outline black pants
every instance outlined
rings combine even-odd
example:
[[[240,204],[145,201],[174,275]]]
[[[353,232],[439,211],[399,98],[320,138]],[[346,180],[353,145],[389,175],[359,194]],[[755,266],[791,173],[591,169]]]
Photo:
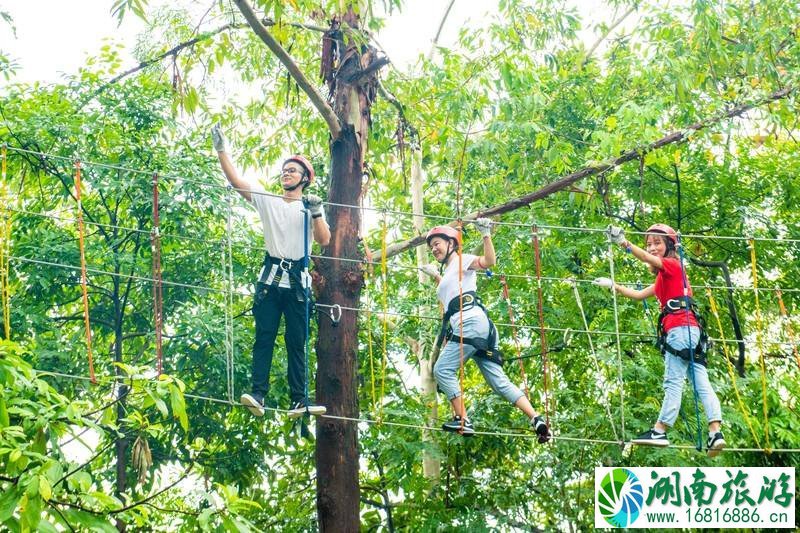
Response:
[[[274,286],[268,288],[266,296],[256,303],[253,308],[256,326],[252,368],[252,391],[266,397],[269,390],[269,378],[273,356],[274,346],[278,331],[281,315],[285,316],[285,332],[284,337],[288,358],[288,383],[290,391],[290,398],[293,405],[305,399],[305,377],[306,371],[305,352],[306,330],[306,304],[303,298],[303,291],[295,288],[288,289]]]

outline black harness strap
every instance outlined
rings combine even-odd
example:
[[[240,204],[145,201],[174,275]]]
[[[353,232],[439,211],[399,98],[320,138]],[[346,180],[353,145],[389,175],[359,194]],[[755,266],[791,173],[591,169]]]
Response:
[[[477,295],[474,291],[470,291],[463,294],[461,298],[463,301],[463,310],[466,311],[478,306],[486,315],[489,322],[489,332],[486,338],[467,338],[458,336],[454,334],[450,325],[450,319],[461,310],[459,297],[453,298],[450,302],[446,311],[443,316],[440,332],[437,338],[437,344],[439,343],[452,341],[466,344],[474,347],[476,351],[474,355],[494,362],[502,366],[504,362],[502,352],[494,348],[497,340],[497,332],[493,322],[489,318],[485,308]]]
[[[656,344],[662,354],[669,353],[685,360],[690,360],[693,356],[695,361],[703,366],[707,366],[707,355],[710,349],[710,341],[706,332],[704,317],[699,312],[697,304],[691,297],[684,296],[668,300],[662,310],[658,320],[658,336]],[[694,349],[685,348],[681,350],[676,350],[666,343],[666,333],[664,330],[663,321],[666,316],[677,313],[686,313],[687,308],[692,313],[698,324],[700,331],[700,335]]]

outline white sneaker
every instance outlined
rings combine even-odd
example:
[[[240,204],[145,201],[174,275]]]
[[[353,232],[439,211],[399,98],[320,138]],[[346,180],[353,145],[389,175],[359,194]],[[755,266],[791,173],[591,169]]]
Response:
[[[263,397],[256,393],[250,394],[246,393],[241,395],[240,400],[241,404],[245,406],[254,415],[259,417],[264,416],[265,412],[263,401]]]
[[[707,442],[707,456],[710,458],[716,457],[725,447],[726,445],[722,432],[717,432],[712,436],[710,436]]]
[[[305,401],[298,401],[288,413],[288,417],[292,419],[301,417],[307,413],[316,416],[325,414],[327,410],[325,406],[317,405],[310,403],[307,406]]]

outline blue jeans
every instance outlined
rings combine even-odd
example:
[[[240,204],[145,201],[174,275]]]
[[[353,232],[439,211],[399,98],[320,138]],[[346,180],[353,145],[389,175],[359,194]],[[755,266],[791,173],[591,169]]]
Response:
[[[524,394],[518,387],[513,384],[503,370],[502,366],[485,358],[474,356],[476,348],[467,344],[463,344],[465,365],[469,359],[473,359],[478,366],[485,379],[493,391],[514,405]],[[461,393],[458,378],[458,374],[461,365],[460,342],[448,341],[434,366],[434,375],[439,387],[446,395],[449,401],[459,397]],[[489,322],[487,316],[481,312],[464,317],[463,329],[465,338],[487,338],[489,331]],[[453,326],[453,335],[461,335],[459,326]]]
[[[686,378],[695,380],[698,400],[702,403],[708,422],[722,421],[720,403],[710,383],[706,367],[689,361],[669,353],[665,353],[665,369],[663,386],[665,392],[658,420],[668,426],[673,426],[678,416],[680,408],[684,383]],[[680,350],[696,346],[700,335],[700,329],[695,326],[688,327],[680,326],[667,331],[666,343],[676,350]]]

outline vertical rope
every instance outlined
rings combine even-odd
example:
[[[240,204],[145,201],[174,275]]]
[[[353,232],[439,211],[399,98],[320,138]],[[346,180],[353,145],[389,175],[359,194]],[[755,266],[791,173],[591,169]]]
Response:
[[[618,303],[616,294],[616,290],[611,289],[612,296],[616,346],[617,352],[618,382],[620,394],[620,429],[624,440],[625,434],[625,408],[624,385],[621,344],[619,326],[619,320]],[[614,260],[614,244],[609,240],[608,249],[610,276],[613,287],[616,282]]]
[[[460,248],[457,253],[458,257],[458,277],[459,299],[459,342],[460,364],[459,376],[461,400],[464,416],[461,417],[461,431],[463,432],[464,425],[467,417],[466,415],[467,411],[464,395],[465,365],[464,349],[463,312],[463,239],[463,221],[459,218],[457,220],[459,235],[459,241],[456,245]],[[459,181],[459,190],[460,188],[460,179]],[[460,206],[459,208],[459,215],[460,217]]]
[[[770,448],[768,406],[766,376],[766,368],[765,357],[762,338],[761,334],[762,330],[762,322],[758,291],[757,264],[756,257],[755,240],[750,237],[749,242],[751,253],[751,263],[755,304],[756,328],[756,338],[759,354],[759,358],[761,370],[762,394],[762,398],[765,433],[765,449],[769,454]]]
[[[751,433],[757,446],[761,449],[761,444],[752,424],[748,411],[745,407],[738,389],[736,374],[730,361],[730,357],[721,321],[715,299],[710,288],[705,289],[709,301],[710,308],[718,327],[719,335],[729,376],[733,385],[738,406]]]
[[[795,360],[800,368],[800,356],[798,353],[798,349],[791,323],[786,308],[782,299],[782,293],[779,289],[775,292],[777,297],[781,314],[784,321],[787,336],[791,344]]]
[[[603,377],[604,384],[605,386],[605,376],[603,376],[602,370],[596,353],[585,312],[582,304],[582,300],[577,286],[577,282],[573,279],[571,282],[577,306],[581,314],[584,330],[586,334],[590,349],[591,356],[598,374]],[[610,409],[610,403],[608,400],[608,390],[604,387],[603,394],[603,398],[607,416],[614,435],[614,438],[622,444],[624,441],[624,434],[621,439],[617,432]]]
[[[303,291],[305,303],[305,310],[304,327],[305,331],[304,352],[304,363],[305,369],[304,390],[305,416],[310,416],[308,388],[309,384],[309,359],[310,315],[311,293],[309,267],[310,255],[309,239],[310,239],[310,222],[308,206],[304,202],[303,209],[303,244],[304,248],[303,267],[303,271],[301,283]],[[301,434],[307,430],[303,424],[300,425]]]
[[[518,339],[516,323],[509,292],[506,276],[504,274],[500,276],[500,280],[503,290],[502,294],[508,308],[508,313],[512,331],[512,336],[516,351],[518,361],[523,382],[523,389],[526,397],[530,399],[529,389],[521,352],[521,347]]]
[[[543,293],[541,275],[541,258],[539,241],[538,236],[538,227],[534,224],[532,227],[532,237],[534,249],[536,271],[537,285],[538,314],[540,330],[540,335],[541,351],[543,363],[543,386],[545,398],[545,411],[546,423],[549,429],[551,427],[550,418],[549,383],[548,350],[545,329],[543,305]],[[553,415],[555,418],[555,411]]]
[[[372,411],[376,412],[376,398],[375,379],[373,339],[372,334],[372,304],[371,295],[369,287],[370,279],[369,270],[365,268],[365,280],[364,291],[367,305],[365,310],[368,352],[371,380],[371,391]]]
[[[232,213],[232,203],[233,189],[231,185],[226,186],[226,201],[227,205],[226,222],[226,243],[225,258],[226,290],[224,299],[226,323],[225,325],[226,335],[226,391],[230,402],[233,403],[235,398],[234,373],[234,343],[233,320],[233,292],[234,288],[233,275],[232,252],[232,234],[233,230]]]
[[[157,363],[157,375],[160,376],[163,370],[162,351],[163,306],[162,289],[161,248],[160,239],[159,196],[158,174],[154,173],[152,178],[153,188],[153,206],[151,240],[151,245],[153,284],[154,325]]]
[[[3,214],[2,227],[0,233],[2,236],[2,242],[0,242],[0,287],[2,299],[4,339],[10,339],[11,328],[10,327],[10,289],[9,285],[10,261],[11,217],[11,212],[7,209],[10,202],[7,192],[7,147],[3,143],[0,153],[0,197],[2,197]]]
[[[75,190],[77,206],[77,213],[81,270],[81,281],[84,318],[89,370],[90,379],[93,384],[97,383],[94,370],[92,351],[92,338],[89,313],[86,260],[85,259],[84,230],[82,205],[81,194],[82,185],[81,180],[81,168],[80,161],[76,160],[74,165],[75,167]]]
[[[686,325],[687,334],[689,342],[690,368],[690,373],[693,390],[693,397],[696,419],[696,450],[702,451],[702,429],[699,410],[698,393],[696,381],[694,352],[695,344],[692,342],[690,326],[690,321],[691,311],[688,304],[685,309]],[[676,248],[679,255],[679,262],[681,271],[683,288],[683,296],[688,302],[689,294],[689,285],[684,262],[683,247],[680,232],[676,233],[677,239]]]
[[[387,249],[387,238],[388,230],[387,215],[384,210],[382,220],[381,243],[381,277],[383,321],[382,322],[382,352],[381,375],[379,421],[383,421],[383,408],[385,393],[385,384],[387,360],[388,320],[387,309],[388,311],[388,288],[387,284],[388,278]]]

